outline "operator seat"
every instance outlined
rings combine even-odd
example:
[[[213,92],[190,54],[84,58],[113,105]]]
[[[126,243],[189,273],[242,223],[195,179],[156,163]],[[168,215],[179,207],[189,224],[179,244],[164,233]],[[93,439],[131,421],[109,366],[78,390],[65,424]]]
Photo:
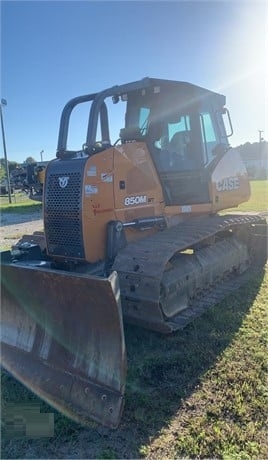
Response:
[[[190,141],[189,131],[182,131],[174,134],[169,143],[168,149],[169,153],[169,159],[170,163],[175,170],[184,170],[193,168],[193,163],[189,157],[189,153],[188,149]]]

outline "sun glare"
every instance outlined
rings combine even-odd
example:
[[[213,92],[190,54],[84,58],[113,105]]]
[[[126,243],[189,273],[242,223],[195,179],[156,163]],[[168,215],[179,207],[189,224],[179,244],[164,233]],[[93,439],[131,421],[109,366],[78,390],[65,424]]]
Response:
[[[222,43],[224,54],[222,68],[222,76],[218,83],[217,90],[227,96],[227,105],[231,107],[232,118],[234,123],[234,135],[231,141],[232,145],[236,145],[242,142],[256,142],[259,129],[265,129],[265,120],[267,113],[265,115],[265,107],[267,104],[267,85],[266,81],[268,78],[267,22],[265,12],[267,15],[267,6],[264,2],[259,3],[247,2],[236,6],[235,13],[230,20],[230,26]]]

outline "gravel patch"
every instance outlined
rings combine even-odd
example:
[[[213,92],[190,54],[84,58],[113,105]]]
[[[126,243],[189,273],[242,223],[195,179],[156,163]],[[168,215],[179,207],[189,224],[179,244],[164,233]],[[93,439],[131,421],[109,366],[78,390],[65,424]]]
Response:
[[[22,235],[27,234],[31,234],[35,231],[41,231],[43,227],[42,211],[35,211],[33,212],[20,214],[16,213],[1,213],[0,244],[0,249],[6,249],[10,248],[20,239]]]

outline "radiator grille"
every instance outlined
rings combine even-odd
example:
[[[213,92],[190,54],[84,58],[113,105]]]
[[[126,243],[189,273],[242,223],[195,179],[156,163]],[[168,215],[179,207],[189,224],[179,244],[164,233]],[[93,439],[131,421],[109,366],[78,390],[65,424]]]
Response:
[[[68,171],[69,167],[60,173],[48,172],[46,180],[45,211],[45,227],[48,249],[48,253],[53,255],[73,257],[74,258],[84,258],[82,227],[82,175],[81,171]],[[61,186],[66,183],[66,186]]]

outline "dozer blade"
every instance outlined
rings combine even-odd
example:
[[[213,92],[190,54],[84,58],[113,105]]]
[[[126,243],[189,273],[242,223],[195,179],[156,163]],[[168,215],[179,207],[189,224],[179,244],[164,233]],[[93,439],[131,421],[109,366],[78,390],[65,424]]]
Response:
[[[125,347],[118,279],[114,271],[109,278],[92,277],[85,274],[76,274],[18,263],[16,264],[2,264],[2,308],[1,355],[3,367],[32,391],[69,417],[83,424],[88,424],[91,419],[113,428],[117,427],[123,410],[126,363]]]

